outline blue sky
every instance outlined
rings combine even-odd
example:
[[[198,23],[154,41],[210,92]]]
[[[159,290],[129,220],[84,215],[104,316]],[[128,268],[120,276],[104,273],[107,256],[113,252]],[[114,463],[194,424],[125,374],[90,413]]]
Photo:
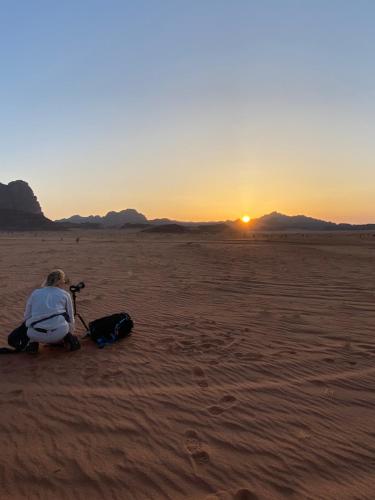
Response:
[[[151,217],[166,217],[195,220],[235,218],[245,213],[255,216],[274,210],[292,214],[301,213],[333,220],[357,222],[375,221],[375,170],[374,165],[375,67],[373,63],[375,4],[370,1],[266,1],[96,1],[0,1],[0,173],[0,183],[20,178],[28,181],[36,193],[47,216],[56,218],[78,213],[85,215],[132,207]]]

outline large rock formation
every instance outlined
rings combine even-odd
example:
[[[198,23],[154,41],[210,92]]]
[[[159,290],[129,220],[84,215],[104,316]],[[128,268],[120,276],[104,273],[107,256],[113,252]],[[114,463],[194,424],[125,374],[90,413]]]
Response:
[[[20,231],[53,230],[65,229],[47,218],[42,214],[35,214],[22,211],[5,209],[0,209],[0,231]]]
[[[0,209],[17,210],[23,212],[42,215],[42,209],[36,197],[27,182],[20,180],[11,182],[7,185],[0,183]]]
[[[0,183],[0,230],[11,231],[20,230],[24,231],[31,230],[52,230],[61,228],[59,226],[44,216],[40,205],[30,186],[25,182],[21,180],[11,182],[7,185]]]

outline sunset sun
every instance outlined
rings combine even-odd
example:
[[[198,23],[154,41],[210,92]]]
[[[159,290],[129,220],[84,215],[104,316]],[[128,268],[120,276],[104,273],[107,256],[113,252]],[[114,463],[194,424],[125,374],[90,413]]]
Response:
[[[250,217],[247,215],[243,215],[241,218],[242,222],[247,223],[250,221]]]

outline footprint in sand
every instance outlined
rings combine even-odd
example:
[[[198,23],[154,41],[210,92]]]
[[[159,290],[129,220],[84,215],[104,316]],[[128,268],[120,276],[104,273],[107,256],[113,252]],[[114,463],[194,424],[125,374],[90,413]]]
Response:
[[[199,367],[194,367],[193,369],[193,373],[195,377],[204,377],[204,372],[202,368],[198,366]]]
[[[185,447],[187,451],[191,454],[195,452],[200,450],[202,446],[202,442],[199,437],[199,436],[196,431],[192,430],[187,430],[185,433]]]
[[[221,403],[228,406],[232,406],[237,400],[234,396],[230,395],[225,395],[220,399],[220,403]]]
[[[225,395],[219,401],[220,405],[215,405],[211,406],[207,409],[210,414],[214,416],[220,415],[221,414],[227,409],[228,409],[234,405],[237,400],[234,396],[230,395]]]
[[[313,385],[315,385],[319,387],[324,387],[326,384],[327,383],[323,381],[318,379],[314,379],[310,381]]]
[[[327,388],[323,390],[323,396],[330,398],[334,398],[335,394],[334,390]]]
[[[196,464],[205,464],[210,461],[210,457],[207,451],[203,449],[203,444],[198,434],[193,430],[189,430],[185,432],[185,447],[187,451]]]
[[[205,464],[209,462],[210,461],[210,457],[208,453],[206,451],[202,450],[201,450],[191,454],[191,456],[196,463],[199,464]]]
[[[205,343],[202,343],[200,347],[204,350],[209,350],[214,347],[213,344],[208,342],[203,342]]]
[[[246,488],[240,488],[234,495],[233,500],[259,500],[259,497],[254,493],[250,490]]]
[[[208,387],[208,384],[205,378],[205,374],[202,368],[198,366],[193,368],[193,374],[197,382],[197,383],[200,387],[204,388]]]
[[[215,405],[212,406],[208,408],[208,412],[212,415],[217,416],[215,415],[219,415],[225,411],[225,409],[219,406]]]

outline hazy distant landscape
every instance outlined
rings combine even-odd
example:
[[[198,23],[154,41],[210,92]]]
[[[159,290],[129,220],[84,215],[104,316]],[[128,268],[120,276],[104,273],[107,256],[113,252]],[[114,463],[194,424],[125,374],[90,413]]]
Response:
[[[289,216],[275,212],[251,220],[246,224],[240,219],[234,221],[208,222],[190,222],[165,219],[157,219],[149,220],[135,209],[126,209],[119,212],[112,211],[103,216],[86,216],[74,215],[69,218],[53,221],[45,217],[37,198],[28,184],[23,181],[15,181],[6,185],[0,183],[0,230],[6,231],[45,230],[57,230],[77,228],[82,229],[120,229],[135,232],[140,231],[144,232],[172,234],[187,233],[195,234],[200,232],[204,233],[237,236],[250,231],[360,231],[375,230],[375,224],[366,224],[356,225],[342,223],[338,224],[301,215]]]

